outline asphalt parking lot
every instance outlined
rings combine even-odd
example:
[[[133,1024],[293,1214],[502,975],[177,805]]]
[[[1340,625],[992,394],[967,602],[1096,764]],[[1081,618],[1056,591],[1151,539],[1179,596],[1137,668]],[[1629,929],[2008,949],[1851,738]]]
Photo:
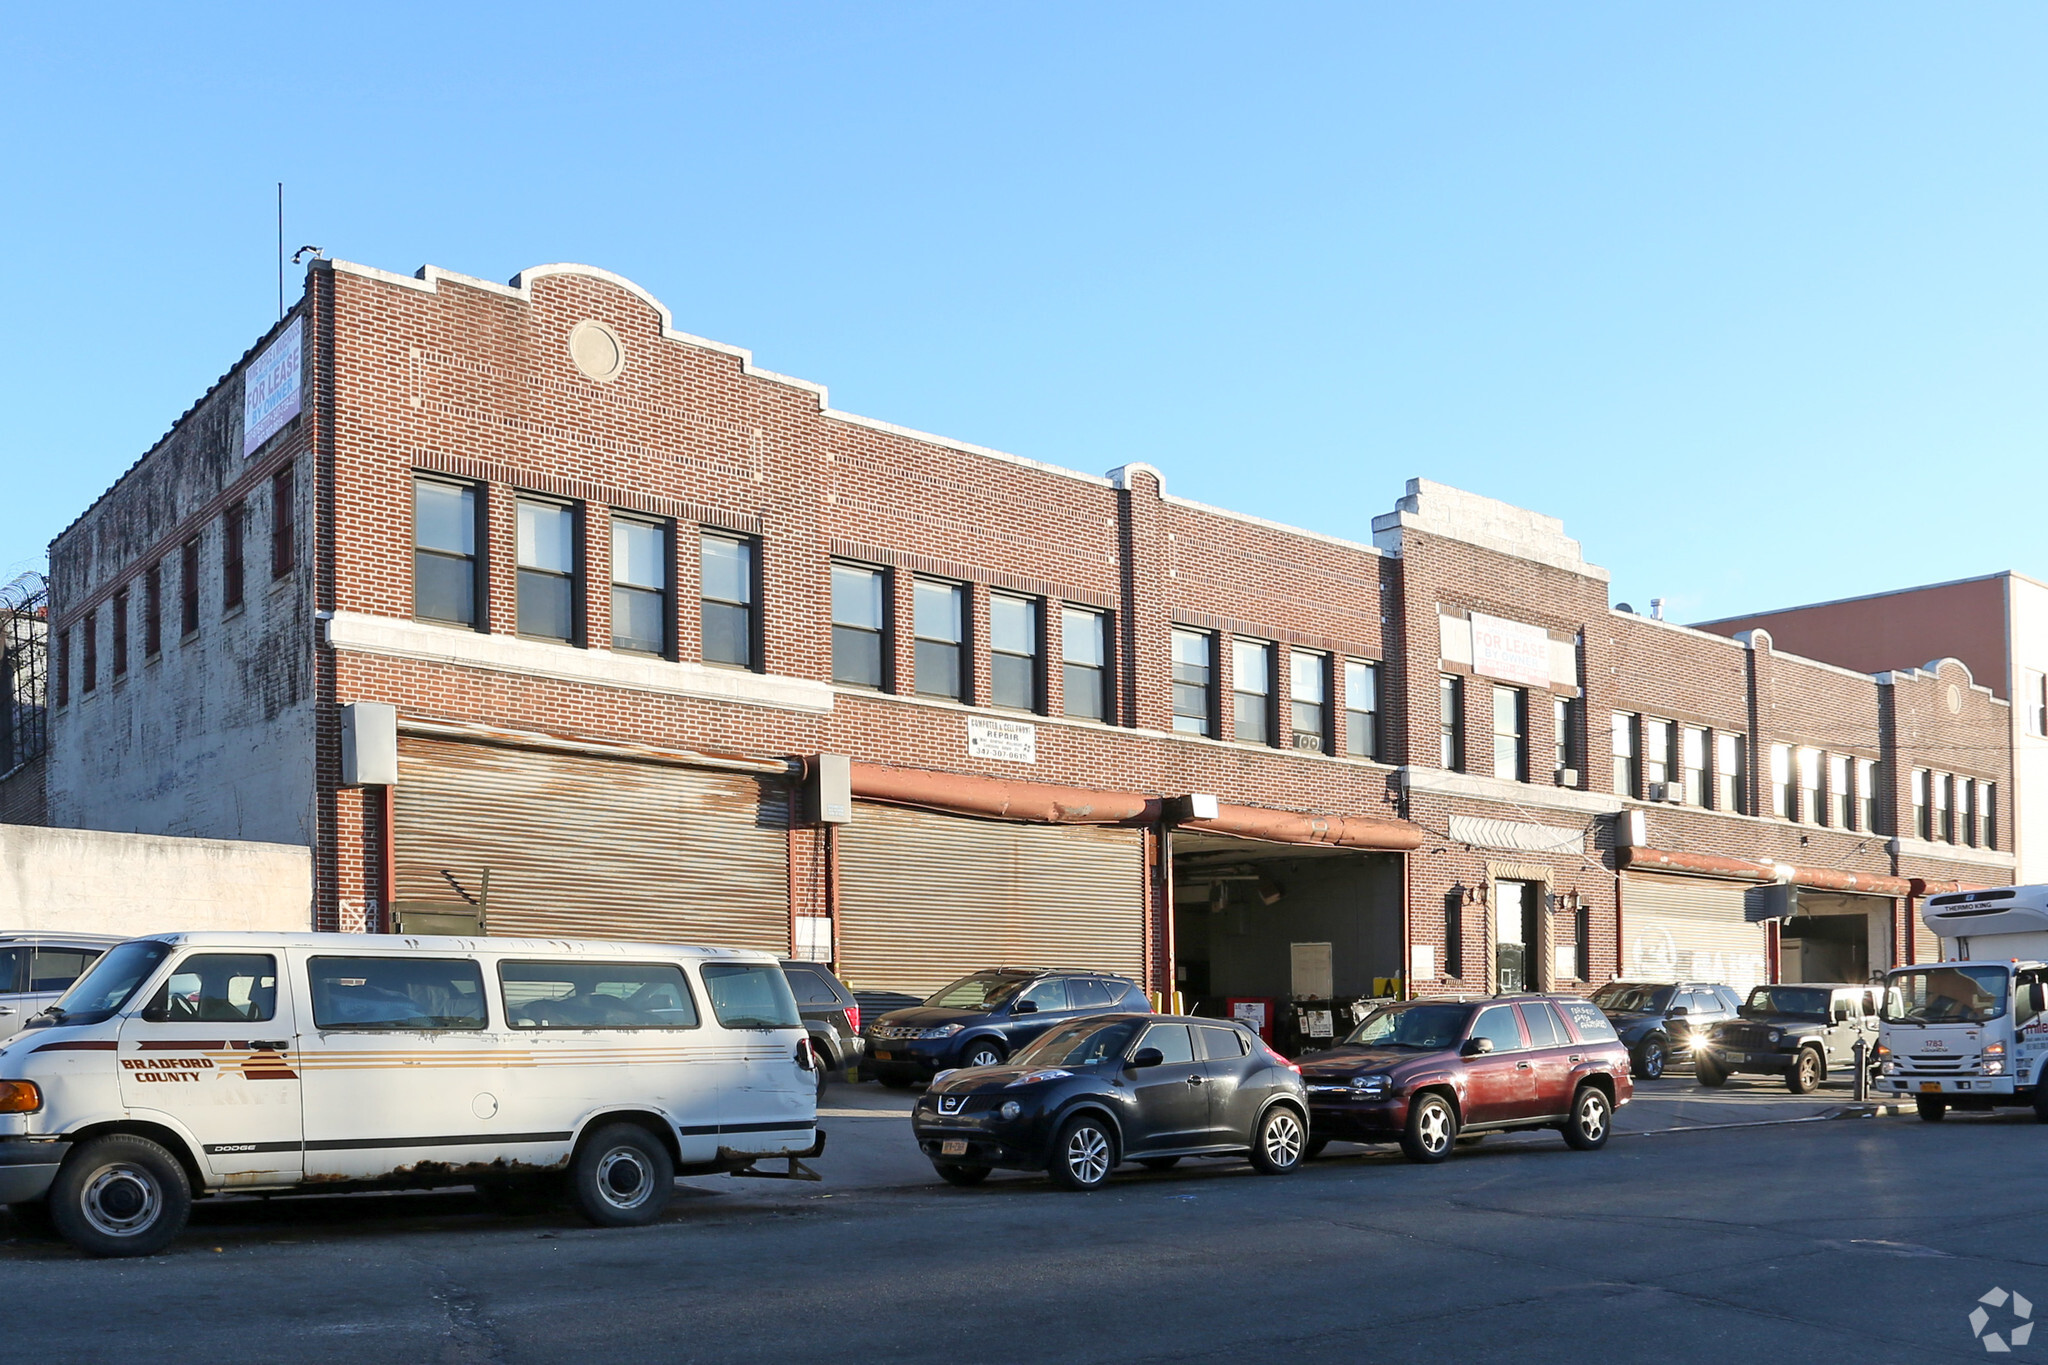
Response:
[[[2048,1305],[2048,1256],[2023,1234],[2048,1214],[2048,1188],[2034,1178],[2048,1135],[2029,1115],[1949,1119],[1825,1117],[1855,1110],[1845,1090],[1801,1099],[1760,1081],[1709,1094],[1678,1076],[1646,1086],[1605,1152],[1576,1154],[1550,1134],[1488,1139],[1437,1168],[1412,1167],[1389,1148],[1340,1147],[1293,1177],[1261,1178],[1236,1161],[1122,1175],[1096,1195],[1067,1195],[1021,1175],[965,1191],[937,1185],[902,1129],[903,1093],[835,1086],[825,1108],[833,1138],[822,1185],[722,1179],[687,1182],[661,1224],[631,1231],[593,1231],[564,1213],[497,1219],[464,1192],[224,1201],[202,1206],[187,1236],[161,1258],[97,1263],[0,1223],[0,1293],[13,1308],[5,1334],[9,1361],[430,1362],[870,1360],[1005,1361],[1592,1359],[1875,1361],[1983,1358],[1968,1315],[1996,1287]],[[2016,1325],[2010,1299],[1985,1330]]]

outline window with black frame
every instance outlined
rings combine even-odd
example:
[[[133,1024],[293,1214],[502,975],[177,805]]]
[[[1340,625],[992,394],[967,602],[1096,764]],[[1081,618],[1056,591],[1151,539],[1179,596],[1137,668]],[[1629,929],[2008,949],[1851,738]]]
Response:
[[[1345,663],[1345,709],[1346,751],[1351,757],[1375,759],[1379,757],[1379,669],[1376,663],[1348,659]]]
[[[324,1029],[403,1030],[483,1029],[487,1023],[481,969],[473,959],[366,957],[313,957],[308,963],[315,1026]]]
[[[614,650],[667,657],[670,653],[669,530],[666,524],[615,516],[612,523],[612,641]]]
[[[964,656],[967,613],[965,585],[920,579],[914,585],[915,685],[918,695],[965,701],[967,680]]]
[[[576,640],[579,614],[576,509],[569,505],[521,498],[517,506],[517,610],[518,634],[567,643]]]
[[[832,631],[831,635],[832,675],[834,683],[877,689],[884,687],[887,655],[885,576],[882,570],[856,565],[834,563],[831,568]]]
[[[1100,720],[1108,720],[1108,685],[1109,633],[1107,612],[1065,606],[1062,610],[1063,712],[1067,717]]]
[[[704,661],[744,668],[755,668],[757,631],[755,603],[757,574],[757,547],[750,538],[706,532],[701,536],[701,606]]]
[[[474,627],[479,622],[478,527],[480,500],[475,486],[422,479],[415,482],[415,559],[414,603],[416,619]]]
[[[994,593],[989,597],[990,701],[996,707],[1028,711],[1039,710],[1040,605],[1036,599]]]
[[[502,961],[498,968],[508,1025],[517,1029],[689,1029],[699,1025],[695,1003],[682,969],[671,963],[614,963],[575,961]]]

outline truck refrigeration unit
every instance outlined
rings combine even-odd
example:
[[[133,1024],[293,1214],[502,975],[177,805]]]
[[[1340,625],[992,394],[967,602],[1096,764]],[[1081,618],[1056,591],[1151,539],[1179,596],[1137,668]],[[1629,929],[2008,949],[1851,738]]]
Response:
[[[1879,1091],[1914,1098],[1921,1119],[1939,1122],[1950,1109],[1984,1111],[1999,1107],[2032,1106],[2041,1122],[2048,1120],[2048,937],[2048,885],[2029,885],[1932,895],[1921,905],[1922,921],[1940,940],[1942,961],[1896,968],[1887,974],[1879,1053]]]

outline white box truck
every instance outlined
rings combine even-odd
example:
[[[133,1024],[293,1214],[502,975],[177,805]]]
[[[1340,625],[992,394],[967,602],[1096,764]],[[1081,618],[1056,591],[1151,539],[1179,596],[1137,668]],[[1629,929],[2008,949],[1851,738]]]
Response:
[[[2025,885],[1932,895],[1922,904],[1921,919],[1942,943],[1941,961],[1896,968],[1887,974],[1880,1035],[1878,1091],[1902,1098],[1911,1096],[1923,1120],[1940,1121],[1950,1109],[1987,1111],[1999,1107],[2031,1106],[2043,1123],[2048,1120],[2048,947],[2048,885]]]

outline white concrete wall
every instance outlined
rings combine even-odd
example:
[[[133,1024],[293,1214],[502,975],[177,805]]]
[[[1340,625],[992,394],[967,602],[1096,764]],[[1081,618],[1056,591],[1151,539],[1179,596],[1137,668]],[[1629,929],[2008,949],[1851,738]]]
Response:
[[[183,929],[305,931],[312,929],[312,857],[306,846],[111,833],[87,830],[0,825],[0,930],[47,930],[134,935]]]
[[[2008,797],[2007,818],[2017,838],[2014,846],[2019,859],[2017,880],[2024,883],[2048,880],[2048,738],[2033,734],[2030,701],[2024,694],[2029,669],[2048,674],[2048,586],[2016,574],[2007,574],[2011,678],[2007,680],[2013,702],[2014,790]]]

